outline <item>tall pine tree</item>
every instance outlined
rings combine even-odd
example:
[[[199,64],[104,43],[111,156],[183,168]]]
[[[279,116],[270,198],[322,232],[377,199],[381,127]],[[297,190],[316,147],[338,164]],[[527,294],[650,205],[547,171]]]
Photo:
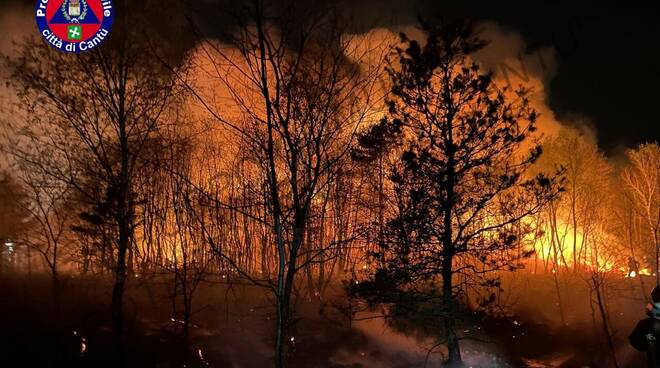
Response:
[[[534,131],[537,114],[529,105],[527,89],[509,90],[498,88],[491,74],[483,72],[470,56],[487,44],[476,36],[472,24],[462,21],[422,27],[428,37],[423,45],[402,35],[402,46],[395,48],[396,59],[390,64],[391,94],[387,116],[362,136],[355,157],[367,160],[381,156],[383,149],[396,158],[389,177],[394,207],[383,231],[379,231],[381,249],[376,255],[380,266],[371,281],[362,284],[361,291],[380,301],[417,302],[434,305],[434,316],[439,317],[448,352],[447,366],[460,366],[462,361],[456,324],[458,298],[462,290],[457,283],[458,276],[492,286],[498,284],[484,276],[486,272],[518,266],[521,253],[512,250],[520,244],[522,219],[536,212],[559,192],[557,180],[542,176],[525,176],[526,171],[542,152],[531,136]]]

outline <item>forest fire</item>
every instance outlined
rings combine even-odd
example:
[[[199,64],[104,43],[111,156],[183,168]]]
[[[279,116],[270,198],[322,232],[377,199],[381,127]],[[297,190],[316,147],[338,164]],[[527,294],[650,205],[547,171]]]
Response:
[[[629,271],[622,267],[620,270],[624,273],[625,277],[628,277],[633,278],[639,276],[654,276],[651,271],[647,268],[639,269],[638,271],[632,270]]]
[[[619,130],[615,104],[588,100],[599,93],[592,80],[624,78],[611,70],[638,71],[615,66],[589,80],[580,78],[613,58],[590,59],[578,51],[575,57],[537,34],[539,25],[499,16],[433,16],[455,12],[426,0],[391,8],[403,19],[374,21],[370,18],[393,4],[306,3],[300,0],[185,3],[178,1],[143,2],[40,0],[35,11],[38,28],[59,36],[54,48],[48,38],[18,38],[12,51],[0,41],[2,87],[0,149],[0,366],[140,368],[144,367],[495,368],[634,368],[660,357],[653,323],[660,318],[660,173],[660,146],[652,131],[631,122],[629,132]],[[15,29],[26,9],[1,6],[0,30]],[[632,120],[653,104],[636,101],[623,117]],[[654,93],[660,82],[647,91],[619,93],[618,100]],[[103,37],[90,48],[80,46],[101,33]]]
[[[644,276],[656,276],[649,266],[643,266],[628,253],[614,247],[608,247],[602,244],[593,244],[579,231],[573,231],[570,225],[558,223],[556,229],[551,226],[547,226],[539,232],[544,235],[534,239],[534,254],[531,259],[526,262],[527,268],[532,268],[538,272],[537,262],[541,262],[543,266],[542,271],[556,273],[557,269],[563,269],[567,272],[591,272],[618,273],[625,278],[632,278]],[[608,239],[606,244],[616,244],[617,240],[615,236],[609,235],[600,235],[593,238]]]
[[[534,241],[534,251],[535,257],[540,259],[543,264],[544,270],[550,269],[555,270],[559,268],[576,271],[580,270],[590,272],[609,272],[615,270],[621,270],[625,276],[636,270],[627,270],[627,266],[622,265],[621,262],[617,262],[620,256],[604,247],[599,248],[599,244],[593,244],[587,241],[586,237],[579,231],[573,231],[569,225],[558,223],[556,227],[548,226],[542,230],[542,236]],[[639,270],[640,274],[643,270]]]

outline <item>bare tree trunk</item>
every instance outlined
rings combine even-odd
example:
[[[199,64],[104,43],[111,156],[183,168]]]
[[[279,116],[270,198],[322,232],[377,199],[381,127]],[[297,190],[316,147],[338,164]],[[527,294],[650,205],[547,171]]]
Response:
[[[289,305],[295,266],[290,263],[293,258],[291,254],[292,249],[289,249],[289,257],[287,257],[287,249],[283,234],[278,181],[276,170],[274,146],[274,129],[273,114],[268,83],[268,75],[266,69],[266,55],[265,36],[261,21],[262,13],[261,0],[255,0],[257,14],[256,21],[258,33],[261,87],[263,96],[265,101],[268,139],[267,146],[268,172],[268,179],[270,190],[273,222],[278,258],[278,266],[276,292],[277,316],[275,351],[275,367],[280,368],[284,367],[285,345],[285,339],[288,321]]]
[[[446,201],[443,210],[442,256],[443,301],[446,312],[444,320],[445,335],[447,342],[448,356],[446,364],[449,367],[462,367],[462,360],[458,338],[455,328],[456,313],[453,295],[453,259],[456,253],[453,235],[453,223],[452,219],[455,202],[454,193],[454,153],[453,149],[449,148],[447,154],[447,188]],[[452,146],[453,142],[452,129],[448,129],[448,146]],[[452,119],[451,116],[447,118],[450,128]]]
[[[640,273],[639,268],[639,264],[637,261],[633,243],[633,220],[628,225],[628,242],[631,254],[632,261],[634,262],[634,269],[636,276],[639,280],[641,289],[642,298],[647,302],[649,301],[648,296],[645,290],[645,287],[643,277]]]
[[[571,208],[571,213],[573,225],[573,269],[574,273],[578,273],[578,266],[577,237],[577,227],[578,225],[576,204],[577,206],[576,191],[574,184],[572,189]]]
[[[115,273],[115,281],[112,296],[112,309],[113,331],[117,363],[120,367],[124,365],[124,356],[123,331],[124,327],[123,300],[126,278],[127,265],[126,262],[126,254],[131,244],[131,216],[129,172],[129,147],[125,121],[122,109],[119,124],[119,134],[121,153],[121,163],[120,172],[118,180],[119,190],[118,196],[117,221],[119,229],[119,238],[117,244],[118,252]],[[123,93],[119,95],[123,97]]]
[[[557,270],[553,270],[553,278],[555,286],[556,293],[557,295],[558,307],[562,324],[562,327],[566,325],[565,315],[563,307],[563,302],[562,300],[560,286],[558,277],[557,273],[558,271]]]
[[[658,232],[656,228],[653,232],[654,239],[655,253],[655,269],[656,281],[656,285],[660,285],[660,243],[658,237]]]
[[[601,318],[603,331],[607,342],[608,347],[613,363],[616,368],[620,368],[616,357],[616,350],[613,342],[613,338],[609,324],[609,318],[605,308],[605,303],[603,299],[602,290],[602,284],[597,275],[592,275],[592,279],[593,285],[597,299],[597,303],[599,310]]]
[[[447,367],[460,367],[462,360],[458,337],[456,333],[455,319],[455,315],[453,295],[452,275],[451,268],[450,268],[442,272],[443,284],[443,301],[445,306],[446,314],[444,321],[444,326],[448,352]],[[452,263],[451,257],[448,257],[450,260],[445,263],[449,265]]]
[[[32,274],[32,270],[31,255],[31,251],[30,247],[27,247],[27,262],[28,272],[28,276],[31,280]],[[2,263],[0,258],[0,264]]]
[[[188,290],[188,284],[187,275],[188,271],[184,260],[184,270],[182,286],[183,306],[183,329],[184,341],[187,352],[189,347],[190,329],[191,301],[192,296],[190,294],[190,290]]]
[[[553,262],[551,271],[553,275],[553,279],[557,296],[558,307],[562,324],[562,326],[566,326],[565,316],[561,294],[560,284],[559,281],[558,274],[560,271],[559,264],[560,266],[560,250],[558,250],[558,244],[559,240],[557,224],[554,209],[551,208],[550,220],[551,232],[551,247],[553,254]]]
[[[58,272],[55,265],[54,264],[51,270],[52,293],[52,298],[53,306],[55,313],[59,313],[60,306],[59,299],[59,281]]]
[[[126,273],[126,254],[129,240],[128,227],[123,224],[120,227],[120,233],[118,245],[117,263],[115,273],[115,281],[112,294],[112,309],[113,331],[115,347],[117,356],[116,357],[117,363],[120,367],[124,365],[124,355],[123,332],[124,326],[123,303],[123,297],[125,285]]]

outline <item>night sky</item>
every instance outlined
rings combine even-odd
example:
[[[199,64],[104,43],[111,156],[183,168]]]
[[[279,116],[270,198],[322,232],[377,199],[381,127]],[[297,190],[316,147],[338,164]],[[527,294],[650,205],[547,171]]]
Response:
[[[660,139],[660,101],[660,70],[657,65],[660,60],[660,13],[658,3],[626,2],[622,5],[605,2],[583,1],[465,1],[449,3],[444,1],[420,0],[379,2],[375,1],[360,1],[354,8],[362,18],[378,23],[380,19],[389,19],[396,23],[410,23],[420,14],[427,19],[437,16],[466,16],[481,20],[491,20],[524,36],[530,50],[551,46],[556,50],[558,69],[548,87],[548,104],[562,123],[569,124],[576,120],[590,125],[597,134],[601,148],[611,155],[621,154],[623,150],[644,142]],[[372,14],[375,7],[381,9],[381,15]]]
[[[610,154],[618,153],[623,147],[630,147],[642,142],[660,139],[660,120],[658,112],[660,93],[660,71],[658,64],[660,53],[660,32],[658,7],[645,6],[629,3],[629,7],[610,5],[577,5],[566,2],[556,2],[542,1],[533,7],[526,5],[492,6],[479,7],[479,16],[487,17],[515,28],[526,38],[530,46],[553,45],[557,51],[558,61],[558,71],[551,83],[548,103],[560,121],[569,119],[576,114],[588,119],[596,129],[601,147]]]

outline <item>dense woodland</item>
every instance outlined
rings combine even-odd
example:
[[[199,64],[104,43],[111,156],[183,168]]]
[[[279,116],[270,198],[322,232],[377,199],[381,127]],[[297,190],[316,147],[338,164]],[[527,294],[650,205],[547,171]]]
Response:
[[[161,40],[135,36],[145,29],[117,27],[104,46],[77,56],[58,53],[40,40],[27,40],[17,55],[5,58],[17,100],[6,108],[3,150],[9,163],[0,184],[1,275],[49,275],[52,313],[71,301],[60,298],[62,279],[97,279],[112,283],[107,302],[111,310],[113,366],[124,366],[127,334],[125,290],[132,284],[154,279],[164,283],[175,330],[187,343],[194,332],[197,291],[208,285],[249,285],[272,301],[270,327],[262,333],[271,341],[273,366],[295,364],[294,341],[300,301],[339,302],[349,319],[365,311],[376,311],[389,321],[404,316],[422,319],[436,341],[434,348],[447,366],[460,366],[465,332],[461,322],[466,313],[507,316],[516,302],[508,299],[517,278],[541,277],[551,282],[548,305],[561,325],[568,325],[574,303],[589,309],[609,365],[618,365],[615,345],[627,331],[615,331],[608,301],[623,295],[643,307],[649,288],[660,283],[660,145],[652,141],[627,151],[624,157],[608,158],[599,150],[594,133],[587,126],[565,126],[553,136],[537,132],[537,111],[529,104],[529,87],[505,85],[497,75],[477,64],[472,55],[487,45],[471,22],[462,20],[419,25],[419,37],[348,37],[348,23],[332,11],[301,21],[295,11],[275,16],[257,0],[222,39],[203,38],[183,57],[174,57],[175,50],[153,46]],[[572,300],[569,289],[577,283],[589,293],[588,299]]]

